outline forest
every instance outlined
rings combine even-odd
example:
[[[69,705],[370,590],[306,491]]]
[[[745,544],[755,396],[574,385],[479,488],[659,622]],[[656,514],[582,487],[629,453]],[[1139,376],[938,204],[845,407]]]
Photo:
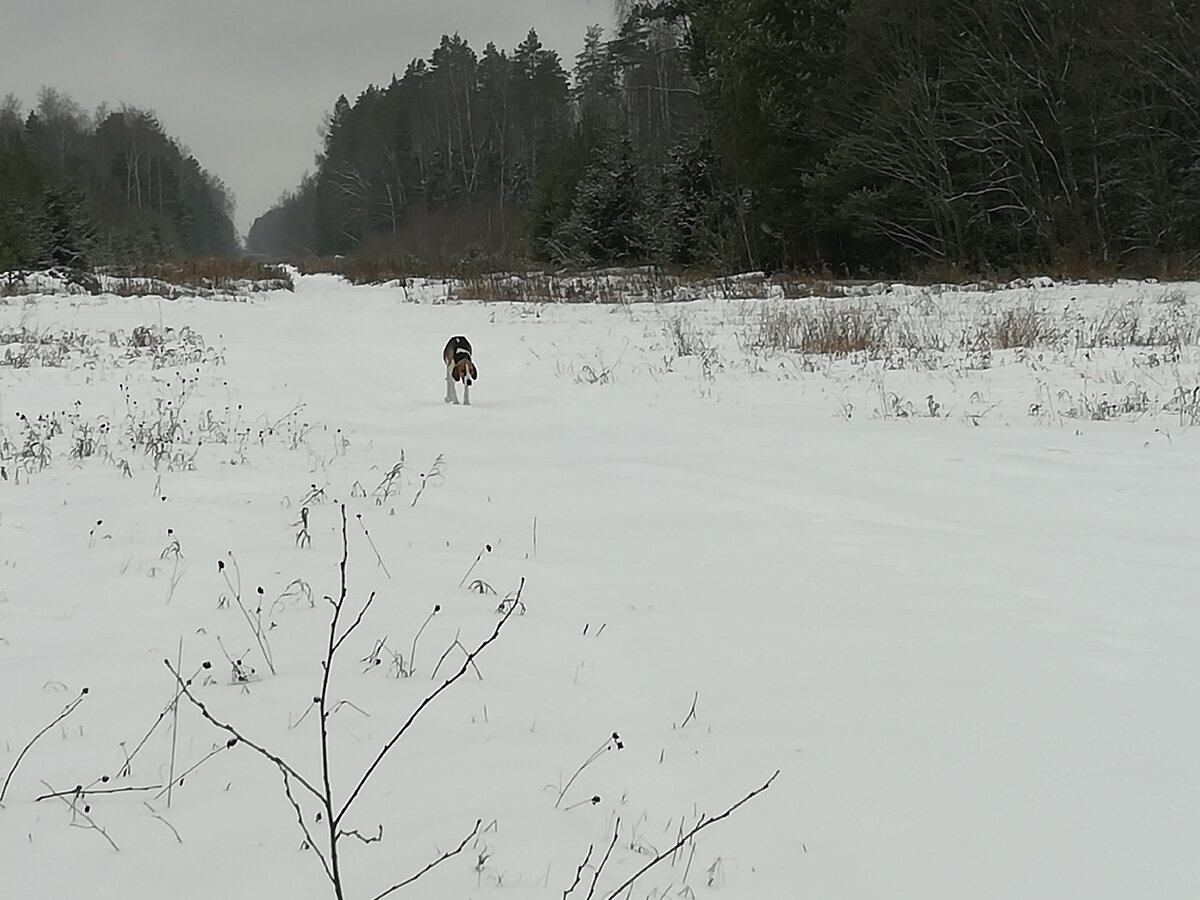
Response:
[[[153,114],[128,106],[113,110],[103,106],[90,115],[66,94],[45,87],[28,113],[18,98],[8,94],[0,103],[0,270],[58,267],[79,270],[104,265],[125,265],[174,259],[232,255],[238,252],[231,195],[219,179],[205,170],[178,141],[169,136]]]
[[[789,268],[822,269],[838,274],[958,270],[1191,268],[1200,239],[1200,5],[1190,0],[664,0],[617,6],[619,26],[611,33],[592,27],[571,71],[535,34],[509,52],[488,44],[480,54],[455,35],[383,86],[368,85],[353,101],[339,96],[325,124],[323,146],[314,171],[253,225],[250,249],[279,256],[353,254],[565,266],[649,263],[720,270]]]
[[[615,0],[613,27],[592,26],[575,60],[565,60],[533,31],[514,48],[474,48],[459,35],[446,35],[427,57],[412,60],[387,81],[332,100],[312,170],[252,224],[244,249],[273,261],[357,256],[435,273],[466,265],[495,269],[647,265],[714,272],[791,269],[848,277],[885,274],[1064,272],[1178,274],[1195,272],[1200,229],[1200,0]],[[86,114],[64,94],[46,89],[27,113],[11,95],[0,104],[0,267],[95,264],[237,253],[230,192],[147,112],[129,107]]]

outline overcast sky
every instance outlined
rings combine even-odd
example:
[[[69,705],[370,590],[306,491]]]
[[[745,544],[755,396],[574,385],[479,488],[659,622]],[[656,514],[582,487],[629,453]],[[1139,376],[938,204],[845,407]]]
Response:
[[[558,50],[569,70],[588,24],[611,25],[611,0],[203,0],[0,0],[0,94],[15,93],[29,108],[42,84],[59,88],[90,111],[103,102],[154,109],[169,133],[191,149],[203,166],[223,179],[237,197],[236,224],[241,232],[285,190],[291,189],[313,164],[321,118],[341,92],[352,100],[368,83],[385,83],[414,57],[427,57],[445,33],[460,32],[478,52],[490,41],[511,50],[533,26],[546,47]]]

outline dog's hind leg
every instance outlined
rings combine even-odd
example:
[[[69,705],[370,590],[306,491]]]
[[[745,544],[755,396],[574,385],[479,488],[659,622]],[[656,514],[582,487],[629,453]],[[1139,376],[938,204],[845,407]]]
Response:
[[[464,384],[464,394],[463,405],[470,405],[470,384]]]
[[[445,403],[452,403],[457,405],[459,403],[456,392],[452,375],[453,367],[448,365],[446,371],[446,381],[447,391],[445,399]]]

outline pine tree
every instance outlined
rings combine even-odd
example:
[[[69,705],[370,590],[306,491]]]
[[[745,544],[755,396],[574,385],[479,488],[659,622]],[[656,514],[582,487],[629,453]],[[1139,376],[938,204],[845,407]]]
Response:
[[[606,130],[618,125],[620,116],[620,88],[617,78],[616,65],[608,46],[603,42],[603,30],[598,24],[587,28],[583,48],[576,58],[575,79],[573,94],[577,120],[585,131]]]

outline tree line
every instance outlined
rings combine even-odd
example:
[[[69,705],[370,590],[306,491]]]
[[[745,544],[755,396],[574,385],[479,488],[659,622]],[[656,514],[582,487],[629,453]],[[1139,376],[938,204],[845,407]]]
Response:
[[[0,103],[0,270],[56,266],[74,269],[205,256],[232,255],[239,250],[232,220],[233,198],[219,179],[207,172],[179,142],[167,134],[153,113],[127,106],[114,110],[103,106],[90,116],[66,94],[47,87],[41,91],[33,108],[26,113],[18,99],[9,93]]]
[[[314,172],[254,224],[250,248],[271,255],[386,254],[441,260],[477,257],[575,266],[641,262],[717,268],[826,268],[838,274],[927,271],[941,266],[980,271],[1052,266],[1130,268],[1194,263],[1200,236],[1200,0],[657,0],[640,4],[617,0],[615,29],[591,28],[571,71],[533,33],[511,52],[488,45],[480,55],[455,35],[383,87],[370,86],[352,102],[339,97],[323,128],[323,144]]]

